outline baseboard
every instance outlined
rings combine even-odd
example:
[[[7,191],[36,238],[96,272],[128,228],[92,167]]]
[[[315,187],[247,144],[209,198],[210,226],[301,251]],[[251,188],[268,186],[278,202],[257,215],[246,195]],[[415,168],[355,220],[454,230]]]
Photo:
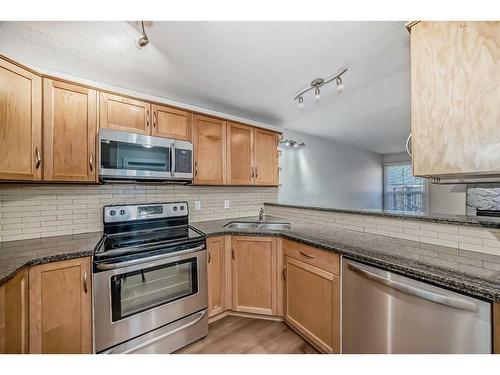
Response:
[[[209,318],[208,322],[210,324],[227,316],[236,316],[249,318],[258,319],[277,321],[283,321],[283,318],[279,316],[269,315],[265,315],[252,313],[240,312],[229,310]]]

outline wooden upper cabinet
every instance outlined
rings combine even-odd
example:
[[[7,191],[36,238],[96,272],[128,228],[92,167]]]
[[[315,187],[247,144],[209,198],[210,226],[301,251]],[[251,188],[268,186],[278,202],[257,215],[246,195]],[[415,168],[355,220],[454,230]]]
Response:
[[[44,78],[43,82],[44,98],[43,102],[44,114],[44,179],[52,181],[69,181],[92,182],[96,181],[96,147],[97,125],[97,91],[88,88]]]
[[[41,77],[5,59],[0,57],[0,179],[9,180],[42,180],[42,113],[41,109],[42,95],[42,81]]]
[[[450,177],[496,175],[500,177],[500,22],[422,22],[411,25],[411,83],[413,175]]]
[[[193,121],[193,142],[195,163],[194,164],[194,184],[219,185],[223,185],[226,180],[226,122],[222,120],[205,116],[195,115]]]
[[[253,127],[230,122],[227,122],[227,183],[233,185],[249,185],[254,183],[254,167],[253,163],[254,157],[254,143],[253,139],[254,131]]]
[[[176,109],[170,107],[153,104],[152,106],[153,120],[152,135],[160,137],[176,139],[180,140],[191,141],[191,127],[192,113],[187,111]]]
[[[99,125],[101,128],[105,128],[150,135],[151,133],[150,125],[151,121],[151,104],[147,102],[102,92],[100,92],[99,116],[100,120]]]
[[[257,128],[254,128],[254,154],[255,176],[255,185],[278,185],[278,156],[277,147],[278,137],[277,133]]]
[[[207,238],[208,256],[208,310],[209,318],[223,312],[226,310],[225,269],[225,245],[224,236],[219,237]]]
[[[276,286],[277,282],[276,255],[276,239],[268,237],[260,237],[232,236],[232,309],[236,311],[269,315],[275,315],[277,310],[277,305]]]
[[[91,294],[91,287],[90,258],[87,257],[45,264],[32,267],[29,271],[29,289],[30,309],[29,313],[30,353],[47,353],[60,354],[73,353],[92,353]]]

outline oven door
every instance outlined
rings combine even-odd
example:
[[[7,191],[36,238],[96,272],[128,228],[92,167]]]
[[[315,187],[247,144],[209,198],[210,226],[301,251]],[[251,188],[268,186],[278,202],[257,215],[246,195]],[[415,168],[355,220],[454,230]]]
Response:
[[[101,179],[150,179],[163,180],[171,178],[172,170],[172,151],[175,141],[170,139],[166,139],[144,135],[111,130],[102,128],[99,132],[99,150],[100,160],[99,175]]]
[[[206,308],[208,304],[207,295],[206,249],[188,253],[184,250],[182,255],[168,254],[161,256],[156,255],[150,262],[146,257],[142,263],[94,273],[95,348],[97,353]],[[107,264],[106,267],[113,267],[113,264]]]
[[[172,176],[174,179],[189,180],[193,178],[193,145],[189,142],[176,140],[173,148],[172,169]]]

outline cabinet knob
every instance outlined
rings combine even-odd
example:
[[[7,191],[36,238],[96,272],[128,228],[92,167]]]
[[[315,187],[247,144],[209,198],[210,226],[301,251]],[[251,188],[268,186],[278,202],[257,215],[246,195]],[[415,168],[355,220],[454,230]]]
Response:
[[[287,267],[285,263],[283,266],[282,273],[283,282],[284,280],[286,283],[286,269]]]
[[[88,291],[88,283],[87,278],[88,280],[88,275],[87,271],[84,271],[83,274],[83,287],[84,293],[87,293]]]
[[[312,259],[316,257],[312,255],[310,255],[304,252],[299,250],[299,253],[305,257],[311,259]]]
[[[90,154],[89,161],[90,169],[92,172],[94,168],[93,163],[93,152],[91,152]]]
[[[37,170],[40,166],[42,161],[42,157],[40,152],[38,148],[39,147],[36,147],[35,152],[35,167]]]
[[[157,116],[156,112],[157,111],[153,112],[153,128],[157,127],[156,126]]]
[[[195,171],[194,175],[197,176],[198,172],[198,164],[196,160],[195,165]]]
[[[235,252],[234,245],[233,244],[231,250],[231,254],[233,261],[235,258]]]
[[[211,252],[209,247],[208,249],[208,263],[210,263],[211,259]]]
[[[149,128],[149,124],[150,116],[149,110],[147,110],[146,115],[146,127]]]

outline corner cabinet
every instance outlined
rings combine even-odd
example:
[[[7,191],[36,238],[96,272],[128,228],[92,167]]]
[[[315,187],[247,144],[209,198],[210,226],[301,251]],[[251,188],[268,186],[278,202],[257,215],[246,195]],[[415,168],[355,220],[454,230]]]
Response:
[[[30,303],[29,316],[29,341],[30,353],[75,354],[92,352],[91,293],[91,265],[90,258],[86,257],[34,266],[29,271],[29,299]]]
[[[97,126],[97,91],[78,85],[70,84],[49,79],[43,79],[43,86],[44,96],[43,100],[44,116],[44,180],[51,181],[96,182],[96,148]]]
[[[233,236],[231,252],[232,264],[232,310],[242,312],[269,315],[276,315],[277,309],[277,261],[276,238],[269,237]]]
[[[435,177],[436,181],[453,180],[464,181],[493,177],[500,180],[500,22],[423,22],[412,23],[409,27],[411,37],[411,82],[412,146],[413,172],[416,176]]]
[[[18,181],[41,181],[42,175],[42,77],[0,56],[0,179]]]
[[[284,318],[287,323],[323,351],[329,353],[340,353],[340,286],[339,259],[338,255],[290,241],[284,239],[283,244],[284,259],[282,273],[284,285]]]

